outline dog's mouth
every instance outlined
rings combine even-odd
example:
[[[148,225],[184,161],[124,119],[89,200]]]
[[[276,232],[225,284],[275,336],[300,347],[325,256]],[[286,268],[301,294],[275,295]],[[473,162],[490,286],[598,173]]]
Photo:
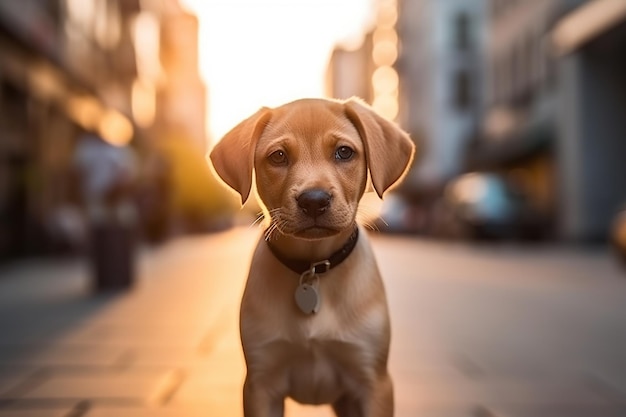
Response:
[[[294,234],[294,236],[300,238],[313,240],[316,239],[320,239],[332,236],[337,234],[341,231],[337,229],[325,226],[315,225],[298,230]]]

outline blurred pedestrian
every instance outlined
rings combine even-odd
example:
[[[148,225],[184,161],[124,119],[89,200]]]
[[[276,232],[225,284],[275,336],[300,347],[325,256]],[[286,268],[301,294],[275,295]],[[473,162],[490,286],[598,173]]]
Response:
[[[95,280],[94,287],[96,291],[111,289],[123,289],[131,286],[134,278],[134,265],[135,239],[137,224],[137,216],[133,200],[133,194],[137,171],[135,154],[129,146],[114,146],[106,142],[94,133],[87,133],[80,137],[74,153],[74,164],[79,175],[83,203],[85,207],[90,237],[90,256]]]

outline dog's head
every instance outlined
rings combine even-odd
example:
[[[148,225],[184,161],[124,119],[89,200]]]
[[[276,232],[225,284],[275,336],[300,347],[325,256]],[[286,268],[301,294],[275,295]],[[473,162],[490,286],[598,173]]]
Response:
[[[358,203],[365,190],[368,170],[375,190],[380,196],[404,175],[413,157],[414,146],[408,135],[391,122],[379,116],[365,104],[353,99],[344,102],[320,99],[302,99],[273,109],[263,108],[228,132],[216,146],[210,156],[216,172],[226,183],[240,194],[243,202],[247,200],[251,189],[254,169],[258,195],[268,211],[274,227],[284,234],[311,239],[333,235],[352,226],[355,220]]]

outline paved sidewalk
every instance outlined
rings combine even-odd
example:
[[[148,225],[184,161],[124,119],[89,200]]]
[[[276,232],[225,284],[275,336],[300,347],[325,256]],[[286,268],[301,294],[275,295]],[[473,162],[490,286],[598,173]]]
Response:
[[[393,325],[391,368],[396,390],[397,417],[626,417],[626,278],[605,252],[553,248],[475,247],[377,235],[372,239],[387,286]],[[0,417],[152,417],[241,416],[240,397],[244,368],[238,337],[238,304],[258,230],[240,228],[218,234],[178,239],[160,248],[142,252],[139,282],[134,290],[120,295],[90,296],[87,269],[80,261],[49,261],[27,262],[0,270]],[[331,416],[328,408],[303,407],[288,401],[286,416]]]
[[[237,306],[256,232],[236,230],[210,236],[186,238],[174,241],[161,248],[141,253],[140,280],[133,291],[121,295],[90,296],[87,267],[80,261],[45,261],[35,264],[24,263],[1,271],[0,280],[0,417],[113,416],[127,417],[142,416],[234,416],[240,414],[240,388],[244,370],[237,333]]]

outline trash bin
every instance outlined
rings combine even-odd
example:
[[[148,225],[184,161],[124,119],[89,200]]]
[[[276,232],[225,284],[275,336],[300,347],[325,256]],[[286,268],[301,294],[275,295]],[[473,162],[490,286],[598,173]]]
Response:
[[[135,276],[135,262],[136,232],[138,222],[136,210],[134,206],[134,195],[137,170],[134,152],[130,146],[115,146],[105,141],[96,134],[87,132],[80,137],[74,152],[74,162],[76,175],[80,186],[89,232],[89,261],[91,265],[94,290],[98,292],[109,290],[122,290],[130,288],[133,284]]]
[[[91,260],[94,290],[98,292],[129,289],[133,286],[135,274],[135,232],[134,227],[116,222],[110,222],[105,224],[93,225],[91,240]]]

